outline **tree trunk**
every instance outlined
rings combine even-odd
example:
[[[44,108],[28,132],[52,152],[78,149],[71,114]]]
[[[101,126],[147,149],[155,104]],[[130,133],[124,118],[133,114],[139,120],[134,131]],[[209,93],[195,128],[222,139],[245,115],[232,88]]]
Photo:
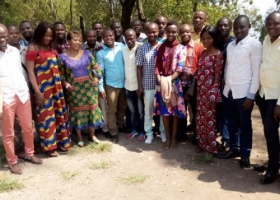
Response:
[[[58,21],[57,20],[57,15],[53,2],[53,0],[50,0],[48,3],[49,7],[50,5],[51,13],[52,13],[54,22]]]
[[[72,10],[73,6],[73,0],[70,0],[70,31],[72,29],[73,21],[73,8]]]
[[[146,18],[144,14],[143,8],[143,4],[142,0],[137,0],[137,4],[138,18],[142,21],[146,21]]]
[[[134,6],[136,2],[136,0],[120,0],[120,1],[122,8],[121,24],[123,28],[123,30],[125,30],[129,28],[130,28],[130,24],[131,16]]]

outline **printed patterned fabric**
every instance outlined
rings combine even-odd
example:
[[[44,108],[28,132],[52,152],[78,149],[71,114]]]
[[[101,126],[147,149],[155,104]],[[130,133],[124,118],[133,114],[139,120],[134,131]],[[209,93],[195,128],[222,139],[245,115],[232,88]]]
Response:
[[[93,85],[94,77],[100,78],[102,75],[101,69],[90,52],[86,49],[83,54],[79,60],[74,60],[68,57],[64,54],[59,55],[59,67],[61,78],[65,80],[72,86],[74,86],[74,90],[72,91],[67,90],[67,101],[69,101],[69,107],[70,121],[71,127],[79,130],[84,129],[90,127],[99,127],[103,125],[103,118],[102,113],[98,105],[98,87]]]
[[[196,129],[198,144],[200,148],[206,152],[213,153],[217,153],[216,132],[217,134],[216,125],[216,109],[214,109],[210,106],[210,102],[221,102],[222,100],[219,88],[219,84],[214,84],[214,80],[215,74],[221,75],[222,66],[223,62],[223,57],[220,51],[219,53],[214,54],[206,57],[202,57],[199,59],[197,71],[195,77],[197,80],[197,104],[196,125]]]
[[[42,150],[45,151],[52,150],[57,148],[57,146],[65,148],[69,148],[71,140],[70,137],[70,132],[68,119],[68,115],[66,107],[58,68],[57,63],[57,56],[56,52],[52,51],[28,51],[26,55],[26,60],[30,60],[35,61],[35,71],[34,71],[40,91],[44,94],[45,101],[42,107],[36,106],[36,110],[37,114],[38,122],[39,133]]]
[[[164,102],[161,93],[157,88],[154,100],[154,108],[153,115],[170,116],[175,116],[181,118],[185,118],[186,116],[186,111],[184,101],[184,97],[183,93],[181,80],[180,78],[176,78],[176,79],[172,81],[172,83],[174,90],[173,92],[176,92],[176,99],[177,105],[171,104],[171,101],[167,103]],[[185,64],[185,56],[183,56],[185,49],[185,47],[181,45],[178,45],[174,53],[174,57],[172,69],[173,73],[176,72],[183,72]],[[170,48],[166,47],[164,55],[162,59],[163,61],[163,67],[165,67],[166,63],[166,58],[169,52]],[[157,50],[158,50],[159,46],[158,46]],[[156,53],[157,56],[157,51]],[[158,88],[158,83],[157,86]]]

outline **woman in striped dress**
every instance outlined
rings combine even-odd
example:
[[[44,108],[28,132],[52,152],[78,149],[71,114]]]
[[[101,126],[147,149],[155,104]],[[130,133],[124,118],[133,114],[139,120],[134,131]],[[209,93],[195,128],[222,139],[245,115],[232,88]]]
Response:
[[[50,157],[54,157],[58,156],[57,150],[66,153],[70,146],[70,132],[68,120],[68,115],[64,98],[57,62],[57,55],[56,51],[52,50],[51,45],[50,45],[54,38],[54,33],[52,27],[52,25],[46,22],[41,22],[34,31],[33,43],[30,44],[26,55],[26,63],[31,84],[32,84],[36,100],[36,109],[41,147],[43,151],[47,153]]]

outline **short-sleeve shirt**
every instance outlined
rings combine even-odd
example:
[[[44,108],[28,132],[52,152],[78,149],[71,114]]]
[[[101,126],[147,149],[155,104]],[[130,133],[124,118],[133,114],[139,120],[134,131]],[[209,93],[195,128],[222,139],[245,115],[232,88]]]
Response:
[[[156,44],[158,45],[152,46],[148,41],[141,46],[139,47],[136,55],[136,59],[135,64],[138,66],[143,66],[142,73],[142,86],[144,90],[154,90],[156,85],[156,78],[154,73],[155,67],[155,57],[156,49],[160,43]]]

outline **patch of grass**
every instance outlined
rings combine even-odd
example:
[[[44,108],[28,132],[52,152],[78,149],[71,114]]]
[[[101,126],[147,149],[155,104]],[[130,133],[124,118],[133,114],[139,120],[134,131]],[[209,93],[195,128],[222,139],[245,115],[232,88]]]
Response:
[[[199,164],[210,164],[214,162],[214,158],[213,155],[206,153],[202,153],[204,154],[199,155],[194,158],[194,161]]]
[[[125,183],[123,184],[132,185],[140,184],[144,182],[145,182],[145,180],[149,177],[145,175],[141,175],[137,174],[139,175],[134,175],[127,177],[122,177],[120,178],[121,182]]]
[[[68,181],[72,179],[72,178],[78,174],[77,172],[73,171],[62,171],[61,174],[61,176],[64,181]]]
[[[96,153],[105,152],[110,152],[112,147],[112,144],[110,143],[103,142],[101,143],[90,143],[90,144],[86,146],[87,150],[91,151],[92,152],[98,152]]]
[[[0,193],[7,192],[14,190],[20,189],[25,187],[24,186],[22,183],[15,179],[7,178],[3,178],[5,179],[1,179],[0,182]]]
[[[95,162],[91,164],[90,168],[94,170],[101,169],[106,169],[110,167],[110,164],[108,162],[102,161],[100,162]]]

